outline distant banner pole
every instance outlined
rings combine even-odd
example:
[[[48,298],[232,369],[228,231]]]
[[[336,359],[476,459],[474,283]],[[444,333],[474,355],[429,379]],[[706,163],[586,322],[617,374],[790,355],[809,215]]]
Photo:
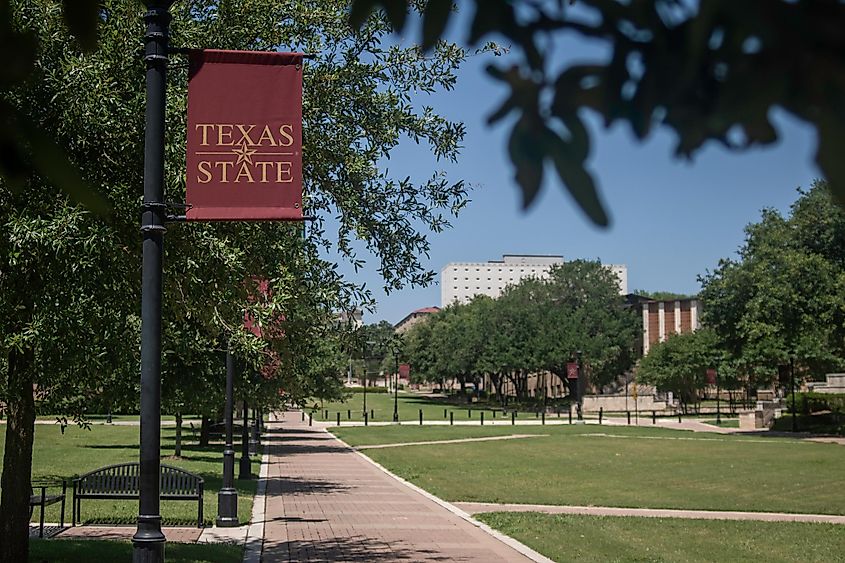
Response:
[[[188,206],[186,216],[187,221],[302,220],[302,53],[205,50],[190,50],[189,57],[187,158],[186,190]]]

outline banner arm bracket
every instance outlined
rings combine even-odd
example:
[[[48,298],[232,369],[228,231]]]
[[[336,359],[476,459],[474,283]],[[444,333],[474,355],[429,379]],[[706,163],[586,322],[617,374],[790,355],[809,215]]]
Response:
[[[176,55],[189,55],[191,51],[198,50],[203,50],[199,48],[179,47],[168,47],[168,53]],[[317,53],[302,53],[302,59],[314,59],[317,57]]]

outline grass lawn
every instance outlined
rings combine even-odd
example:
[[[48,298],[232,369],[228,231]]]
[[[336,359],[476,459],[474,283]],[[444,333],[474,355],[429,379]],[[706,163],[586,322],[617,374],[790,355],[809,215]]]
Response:
[[[71,521],[71,482],[73,477],[110,464],[138,461],[139,427],[95,425],[88,430],[68,425],[63,435],[57,425],[36,425],[33,461],[33,478],[68,479],[68,494],[66,508],[66,523]],[[222,444],[213,444],[207,447],[201,447],[190,441],[190,434],[183,433],[183,457],[179,459],[167,459],[173,454],[175,427],[162,427],[162,463],[176,466],[200,475],[205,480],[204,503],[204,517],[207,524],[213,523],[217,509],[217,494],[222,484]],[[138,501],[82,500],[81,517],[85,523],[108,523],[131,524],[137,520]],[[165,525],[196,523],[196,503],[188,501],[161,501],[161,512]],[[245,522],[249,520],[257,480],[235,480],[239,496],[238,517]],[[60,503],[47,508],[46,521],[59,522]],[[0,456],[5,442],[5,425],[0,425]],[[258,457],[253,457],[253,473],[259,472],[260,462]],[[33,522],[38,520],[38,508],[33,513]],[[236,453],[235,473],[237,477],[237,460],[240,454]]]
[[[93,540],[60,540],[30,540],[30,562],[69,563],[78,563],[128,561],[132,559],[132,542]],[[242,558],[242,548],[238,546],[215,544],[183,544],[168,542],[165,547],[165,555],[168,563],[239,563]]]
[[[456,405],[453,400],[448,401],[444,398],[400,392],[398,396],[398,410],[400,421],[404,423],[418,422],[420,409],[422,409],[424,420],[449,421],[449,412],[454,412],[454,421],[480,420],[480,412],[484,411],[485,421],[492,420],[496,409],[496,420],[505,416],[509,418],[511,414],[503,415],[499,406],[494,409],[491,405],[478,403],[462,405]],[[355,391],[350,398],[342,402],[322,402],[313,399],[308,402],[306,412],[313,412],[314,419],[322,421],[325,409],[329,411],[328,421],[336,421],[336,413],[341,412],[341,426],[346,420],[363,421],[363,393]],[[367,411],[374,410],[374,422],[393,421],[394,397],[392,393],[373,393],[367,392]],[[518,412],[518,418],[536,418],[536,412]],[[564,411],[560,416],[564,418],[568,415]],[[553,414],[546,417],[557,417]]]
[[[845,514],[845,489],[842,485],[842,469],[845,464],[845,448],[839,445],[814,443],[786,438],[749,437],[687,432],[654,428],[579,426],[482,427],[397,427],[341,428],[332,430],[352,445],[405,442],[528,433],[549,434],[529,439],[389,448],[364,451],[368,456],[421,487],[448,501],[469,501],[725,510],[771,511],[832,514]]]
[[[714,417],[713,419],[707,419],[701,420],[701,422],[712,425],[721,427],[730,428],[739,428],[739,419],[722,418],[719,424]]]
[[[626,517],[605,517],[553,515],[534,513],[486,513],[475,517],[556,561],[603,562],[670,562],[684,563],[720,561],[769,563],[798,561],[815,562],[845,562],[845,525],[784,522],[722,521]]]

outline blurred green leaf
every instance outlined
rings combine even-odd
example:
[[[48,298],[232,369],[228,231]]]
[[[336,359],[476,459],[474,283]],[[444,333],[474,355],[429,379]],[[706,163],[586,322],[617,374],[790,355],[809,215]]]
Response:
[[[349,18],[351,26],[356,29],[360,29],[377,5],[377,0],[354,0],[352,4]]]
[[[542,129],[538,129],[542,122],[537,118],[524,114],[514,126],[509,140],[508,149],[511,160],[516,168],[515,178],[522,191],[523,199],[523,209],[527,208],[533,203],[540,189],[543,173],[543,161],[544,155],[542,145],[536,142]]]
[[[598,196],[597,190],[592,176],[585,170],[580,149],[568,144],[553,131],[546,129],[544,137],[549,147],[548,154],[552,160],[559,177],[575,200],[582,209],[595,224],[605,227],[609,225],[609,219]]]
[[[841,205],[845,206],[845,161],[842,151],[845,146],[845,123],[830,112],[820,120],[818,146],[816,156],[816,161],[828,181],[828,186],[835,200]]]
[[[97,46],[97,26],[99,17],[100,3],[98,0],[63,0],[64,16],[65,22],[69,30],[77,39],[80,45],[84,51],[90,52],[95,50]]]
[[[444,31],[452,10],[452,0],[429,0],[423,15],[422,44],[423,49],[427,51],[435,45],[442,35]]]
[[[28,122],[20,122],[20,130],[30,149],[33,168],[48,181],[66,193],[73,199],[83,205],[91,211],[102,216],[109,216],[112,210],[111,205],[106,198],[84,181],[76,165],[71,162],[64,150],[55,143],[52,138],[45,134],[36,126]]]

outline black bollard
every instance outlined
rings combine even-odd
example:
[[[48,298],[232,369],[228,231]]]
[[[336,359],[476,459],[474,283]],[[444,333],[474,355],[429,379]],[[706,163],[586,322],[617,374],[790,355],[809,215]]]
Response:
[[[496,410],[493,410],[492,412],[492,416],[495,420],[496,416]]]
[[[652,411],[652,420],[653,424],[656,424],[656,412],[654,411]]]
[[[350,420],[351,420],[351,411],[349,408],[347,411],[347,419]]]
[[[602,424],[603,412],[603,407],[600,407],[599,416],[599,422],[600,426]]]
[[[365,410],[364,415],[364,425],[367,426],[368,426],[368,414]]]
[[[468,419],[471,419],[471,410],[469,409],[467,409],[467,413]]]
[[[678,422],[681,423],[682,423],[682,416],[680,412],[678,414]]]
[[[337,426],[340,426],[341,420],[341,413],[339,412],[336,413],[336,418]]]
[[[516,411],[512,411],[511,414],[511,419],[512,425],[515,425]]]
[[[301,421],[305,422],[304,421],[304,417],[305,415],[304,411],[301,411]]]
[[[446,419],[447,417],[447,409],[444,409],[444,417],[442,418]]]
[[[374,420],[375,416],[374,418],[374,411],[375,410],[371,409],[370,414],[370,419],[373,420]]]
[[[572,422],[572,410],[571,406],[570,406],[568,414],[568,422],[571,426]]]
[[[453,411],[449,413],[450,425],[453,425],[454,419],[454,413]]]
[[[480,413],[480,425],[484,426],[484,413],[482,410]]]
[[[540,411],[535,411],[535,418],[539,418],[540,416]]]
[[[631,420],[630,411],[626,411],[627,419],[627,424],[629,425],[631,424]]]
[[[544,410],[542,413],[542,425],[545,425],[545,422],[546,414]]]
[[[419,424],[422,425],[423,425],[423,410],[421,409],[419,409]]]
[[[312,420],[313,418],[311,413],[309,413],[308,418],[308,425],[311,426],[312,426],[313,420]]]

